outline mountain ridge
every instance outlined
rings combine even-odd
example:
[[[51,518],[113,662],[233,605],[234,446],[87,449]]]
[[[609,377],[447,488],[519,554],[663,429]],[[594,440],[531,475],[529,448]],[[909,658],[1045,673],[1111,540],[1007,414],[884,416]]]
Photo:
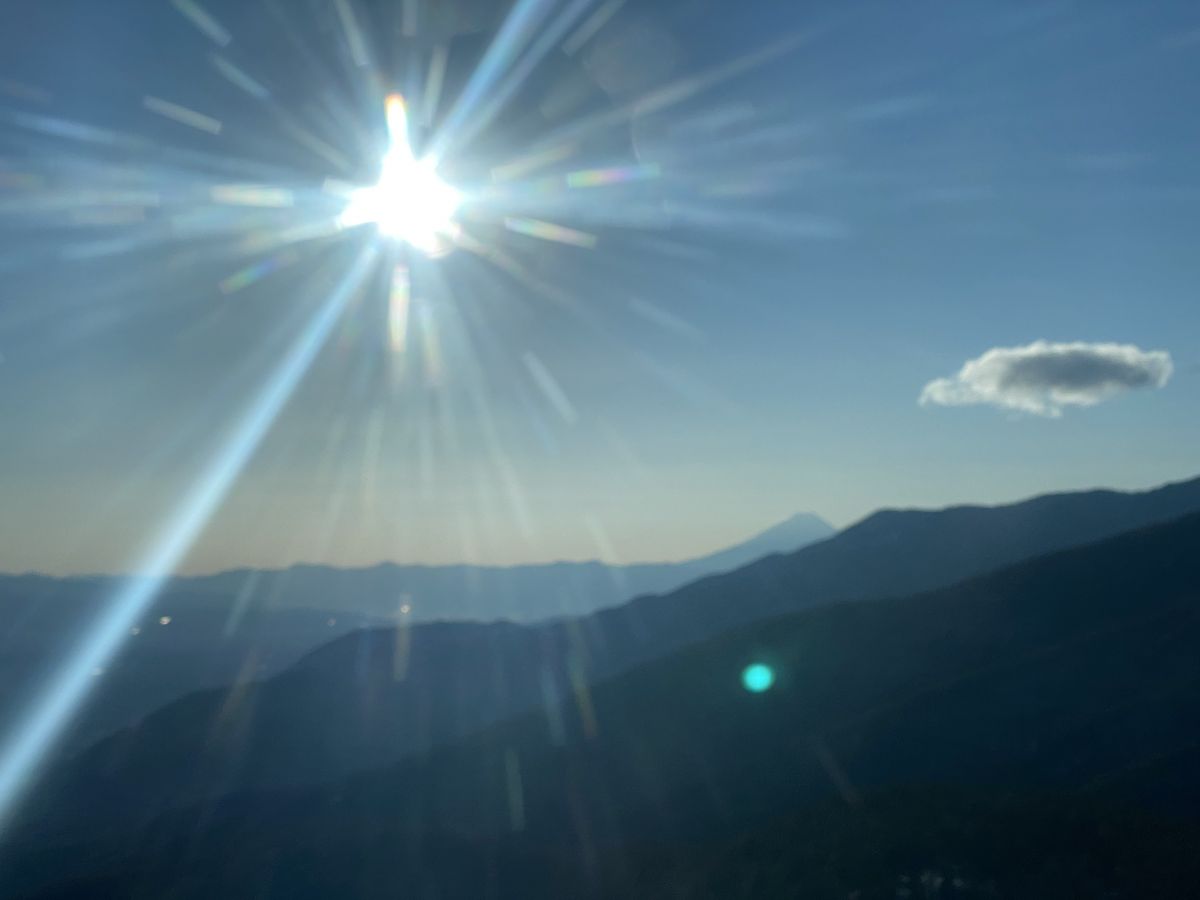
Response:
[[[85,785],[88,774],[128,762],[139,773],[135,782],[112,782],[112,788],[154,806],[229,788],[276,787],[335,778],[413,755],[425,755],[493,722],[554,705],[620,673],[753,622],[845,601],[908,596],[976,577],[1016,561],[1047,555],[1099,533],[1128,531],[1173,516],[1175,509],[1200,510],[1200,479],[1142,494],[1105,493],[1101,497],[1071,494],[989,510],[959,508],[945,513],[900,514],[913,527],[896,535],[896,517],[889,513],[787,556],[768,557],[734,572],[710,576],[668,595],[643,597],[586,618],[538,625],[430,623],[354,632],[306,654],[289,670],[273,678],[186,698],[187,714],[170,705],[95,746],[72,764]],[[179,767],[189,768],[192,780],[177,778]],[[975,526],[964,533],[963,520]]]
[[[364,885],[397,884],[413,864],[446,877],[455,857],[398,861],[394,847],[434,847],[440,836],[459,841],[461,860],[474,867],[490,853],[546,854],[584,884],[600,879],[606,896],[638,896],[661,875],[622,864],[624,846],[642,854],[664,839],[682,871],[699,875],[709,841],[762,840],[763,828],[784,814],[837,823],[849,842],[821,847],[819,829],[799,832],[819,848],[782,857],[799,875],[812,876],[811,854],[844,856],[880,840],[900,851],[938,815],[943,836],[908,865],[961,872],[981,881],[1013,878],[1039,861],[1030,846],[1004,868],[971,840],[1002,822],[1059,822],[1063,852],[1085,853],[1077,862],[1089,878],[1112,879],[1105,860],[1124,852],[1140,879],[1165,860],[1137,830],[1195,847],[1197,812],[1178,800],[1200,794],[1194,763],[1200,754],[1200,664],[1193,651],[1200,632],[1200,521],[1199,513],[1022,562],[960,584],[911,596],[827,605],[753,623],[624,672],[580,694],[559,698],[556,730],[549,708],[496,724],[432,753],[325,786],[242,793],[150,819],[137,842],[120,839],[126,870],[161,886],[208,859],[200,883],[210,885],[275,865],[272,847],[320,861],[334,845],[357,854]],[[345,868],[314,863],[304,886],[277,870],[299,897],[319,896]],[[738,674],[752,660],[774,666],[777,684],[763,695],[744,692]],[[886,855],[874,861],[893,880],[908,870]],[[1182,809],[1191,832],[1170,831],[1168,809]],[[881,797],[900,788],[912,799],[887,811]],[[1182,852],[1168,868],[1174,880],[1191,871]],[[96,848],[59,863],[113,858]],[[513,819],[513,770],[521,786],[520,818]],[[753,863],[737,854],[721,863],[740,872]],[[175,847],[180,839],[190,848],[183,870]],[[567,896],[559,885],[529,896]],[[846,896],[844,889],[811,892],[815,896]],[[518,879],[528,862],[506,873]]]
[[[498,572],[527,569],[544,569],[595,566],[613,568],[652,568],[688,565],[727,555],[744,556],[746,561],[752,560],[760,542],[787,534],[784,544],[791,540],[794,526],[805,526],[799,541],[808,542],[836,534],[838,530],[818,514],[810,511],[798,511],[730,545],[673,560],[650,559],[629,561],[606,560],[596,557],[573,559],[565,558],[507,563],[446,562],[442,563],[404,562],[385,559],[370,563],[342,566],[330,563],[299,560],[280,566],[237,565],[212,571],[172,575],[166,580],[183,585],[234,577],[242,578],[252,575],[280,575],[294,571],[349,572],[370,572],[380,570],[480,570]],[[98,584],[106,584],[150,577],[136,573],[85,572],[69,574],[53,574],[37,570],[0,572],[0,579],[26,580],[53,583],[77,581]]]
[[[619,568],[597,563],[481,568],[468,565],[403,567],[386,564],[359,570],[304,564],[281,570],[236,570],[216,575],[166,580],[68,736],[68,746],[77,749],[115,729],[134,723],[166,702],[188,692],[276,674],[319,645],[361,627],[437,619],[532,620],[564,617],[619,603],[643,589],[667,589],[721,567],[783,546],[794,548],[833,532],[826,522],[811,514],[799,514],[726,549],[690,561]],[[127,580],[111,576],[63,578],[37,575],[0,576],[0,609],[10,624],[0,641],[0,730],[18,715],[26,702],[26,685],[47,679],[57,661],[73,652],[76,635],[93,626],[111,596],[127,586]]]

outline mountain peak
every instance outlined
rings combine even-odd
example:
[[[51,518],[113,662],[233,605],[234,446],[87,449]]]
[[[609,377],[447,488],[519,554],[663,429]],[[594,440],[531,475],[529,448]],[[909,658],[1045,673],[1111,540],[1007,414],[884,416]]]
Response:
[[[770,533],[782,529],[800,526],[831,531],[837,530],[820,516],[812,512],[803,511],[795,513],[765,530],[762,534]]]
[[[832,537],[837,530],[822,518],[810,512],[798,512],[758,533],[741,543],[694,560],[715,571],[737,568],[762,557],[778,553],[790,553],[810,544]]]

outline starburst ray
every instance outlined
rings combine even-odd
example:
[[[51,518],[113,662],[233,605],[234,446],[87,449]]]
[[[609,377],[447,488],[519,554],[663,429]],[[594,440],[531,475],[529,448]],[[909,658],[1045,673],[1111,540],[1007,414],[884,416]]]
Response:
[[[0,827],[5,825],[28,782],[93,685],[93,672],[106,666],[122,644],[130,629],[151,603],[165,580],[171,575],[239,475],[320,350],[352,294],[357,290],[373,259],[374,250],[369,247],[354,262],[247,409],[230,438],[177,509],[158,541],[136,569],[140,576],[120,587],[98,620],[42,692],[0,752]]]
[[[639,477],[649,477],[634,448],[592,410],[569,367],[538,345],[498,341],[492,317],[508,311],[560,314],[616,348],[615,356],[689,401],[719,409],[720,400],[680,369],[623,342],[609,323],[613,308],[693,344],[704,335],[674,310],[623,297],[605,307],[567,288],[539,253],[604,270],[623,236],[644,256],[699,264],[709,251],[649,231],[674,226],[779,238],[839,236],[839,223],[783,217],[756,206],[731,207],[729,198],[751,196],[746,158],[778,138],[721,108],[703,107],[703,94],[793,51],[806,37],[793,35],[700,72],[638,85],[638,91],[561,104],[517,145],[485,141],[534,90],[541,66],[566,60],[588,89],[584,50],[623,14],[622,0],[516,0],[471,72],[458,71],[446,34],[424,35],[416,4],[404,5],[402,38],[383,46],[362,3],[335,0],[319,24],[280,0],[262,0],[280,45],[317,76],[305,102],[297,103],[286,81],[227,28],[237,21],[196,0],[171,0],[201,49],[201,70],[243,105],[232,110],[149,85],[128,100],[149,130],[99,127],[61,111],[0,108],[4,157],[0,159],[0,219],[19,224],[22,235],[56,235],[55,250],[0,250],[3,270],[163,256],[179,270],[205,262],[215,303],[244,308],[265,282],[311,253],[334,248],[338,235],[365,245],[251,402],[134,569],[144,576],[126,582],[30,706],[27,716],[0,750],[0,822],[6,819],[93,682],[209,520],[343,316],[352,297],[377,265],[379,334],[365,338],[343,323],[336,343],[360,350],[372,340],[395,391],[412,409],[393,425],[378,406],[368,410],[362,480],[341,461],[357,423],[348,411],[332,416],[318,455],[336,487],[323,540],[334,540],[345,492],[374,483],[391,440],[413,454],[413,478],[426,498],[435,497],[473,442],[482,451],[470,515],[512,523],[532,548],[539,534],[528,489],[493,402],[499,389],[515,394],[523,423],[550,449],[589,427]],[[136,314],[137,276],[96,285],[89,295],[116,322]],[[385,77],[389,50],[414,48],[405,89],[414,103],[413,114]],[[238,378],[221,389],[214,406],[229,407],[248,370],[232,366]],[[460,536],[467,554],[488,538],[463,517]],[[686,128],[715,129],[721,139],[701,153]],[[57,310],[3,310],[0,328]],[[17,85],[8,94],[45,106],[50,93]],[[635,123],[664,122],[655,142],[636,140]],[[488,297],[474,321],[465,299],[472,292]],[[369,224],[390,243],[344,231]],[[603,553],[607,539],[598,518],[588,523]],[[452,249],[465,250],[448,261],[433,258]],[[206,309],[189,326],[204,328]],[[274,322],[293,322],[295,307]],[[345,393],[363,394],[360,380]]]

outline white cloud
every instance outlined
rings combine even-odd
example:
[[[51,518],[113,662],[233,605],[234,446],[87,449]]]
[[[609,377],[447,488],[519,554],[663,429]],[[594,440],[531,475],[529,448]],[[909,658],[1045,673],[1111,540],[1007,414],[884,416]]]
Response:
[[[930,381],[921,392],[920,405],[934,404],[948,406],[984,404],[1057,418],[1065,406],[1091,406],[1129,390],[1164,387],[1173,372],[1173,364],[1168,351],[1145,351],[1130,344],[1037,341],[1026,346],[991,349],[975,359],[968,360],[955,375]]]

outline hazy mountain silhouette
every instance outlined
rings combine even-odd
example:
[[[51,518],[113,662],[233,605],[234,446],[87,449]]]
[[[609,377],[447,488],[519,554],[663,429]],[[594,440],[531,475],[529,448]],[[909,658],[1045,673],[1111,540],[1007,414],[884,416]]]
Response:
[[[586,696],[590,684],[751,621],[834,601],[892,596],[946,584],[1025,558],[1200,507],[1200,480],[1137,495],[1106,492],[1054,495],[1000,508],[960,507],[938,512],[882,512],[830,539],[790,555],[770,557],[732,573],[710,577],[663,597],[646,597],[583,619],[537,625],[442,623],[360,631],[320,648],[277,677],[187,696],[91,748],[49,781],[42,808],[83,821],[90,811],[117,808],[147,816],[160,809],[245,788],[313,784],[423,753],[496,721],[539,707],[552,712],[566,698]]]
[[[650,656],[659,652],[663,634],[678,642],[707,638],[724,628],[807,605],[912,593],[942,586],[1039,555],[1103,539],[1136,528],[1167,521],[1200,510],[1199,478],[1136,493],[1099,490],[1045,495],[1005,506],[955,506],[941,510],[881,510],[826,540],[785,556],[767,557],[735,573],[705,578],[665,598],[638,598],[624,608],[599,613],[590,632],[608,645],[621,645],[623,655],[634,656],[642,646]]]
[[[1172,522],[1036,559],[945,589],[897,599],[829,605],[743,627],[568,695],[556,706],[499,724],[420,759],[320,788],[237,794],[132,823],[123,807],[142,803],[135,779],[153,759],[174,760],[170,729],[144,733],[158,755],[110,747],[99,769],[76,770],[60,784],[77,803],[93,805],[104,824],[69,849],[28,841],[10,846],[10,885],[62,881],[61,898],[109,888],[116,897],[260,897],[389,896],[423,890],[429,896],[775,897],[780,896],[882,896],[939,896],[1181,896],[1195,883],[1200,844],[1200,514]],[[776,686],[757,696],[742,689],[740,674],[751,662],[773,666]]]
[[[238,608],[237,597],[218,597],[175,589],[146,612],[114,663],[98,677],[88,703],[75,722],[66,745],[76,749],[142,717],[159,706],[198,689],[225,686],[240,679],[265,677],[283,670],[316,645],[368,625],[385,625],[391,620],[316,609]],[[77,644],[98,621],[116,586],[116,580],[57,579],[23,576],[0,579],[0,605],[6,620],[0,639],[0,734],[13,727],[37,695],[36,686],[46,683],[58,668],[76,653]]]
[[[836,531],[824,520],[810,513],[798,513],[737,545],[679,564],[691,570],[692,576],[688,580],[735,569],[768,555],[778,553],[789,553],[832,536]],[[660,592],[680,585],[665,585],[656,587],[643,586],[629,596]],[[641,567],[631,566],[635,571]]]
[[[619,565],[594,561],[498,566],[450,565],[441,566],[384,564],[358,569],[303,564],[280,570],[244,570],[178,580],[187,590],[233,596],[245,591],[252,606],[262,603],[329,610],[345,609],[357,614],[396,617],[401,606],[406,607],[406,622],[470,620],[528,622],[583,615],[622,603],[637,595],[669,591],[703,576],[733,569],[770,554],[793,551],[835,534],[833,527],[816,515],[801,512],[738,544],[704,556],[678,562]]]
[[[685,562],[620,566],[590,562],[502,567],[381,565],[357,570],[299,564],[284,570],[247,570],[172,579],[143,617],[119,659],[100,679],[66,746],[77,749],[187,693],[275,675],[317,646],[363,627],[401,621],[476,619],[532,620],[586,613],[627,600],[639,593],[669,590],[704,575],[729,569],[773,552],[794,550],[835,532],[815,514],[799,514],[733,547]],[[0,732],[17,718],[31,700],[30,685],[41,684],[76,645],[124,582],[116,577],[62,578],[0,575],[0,604],[7,626],[0,638]]]

